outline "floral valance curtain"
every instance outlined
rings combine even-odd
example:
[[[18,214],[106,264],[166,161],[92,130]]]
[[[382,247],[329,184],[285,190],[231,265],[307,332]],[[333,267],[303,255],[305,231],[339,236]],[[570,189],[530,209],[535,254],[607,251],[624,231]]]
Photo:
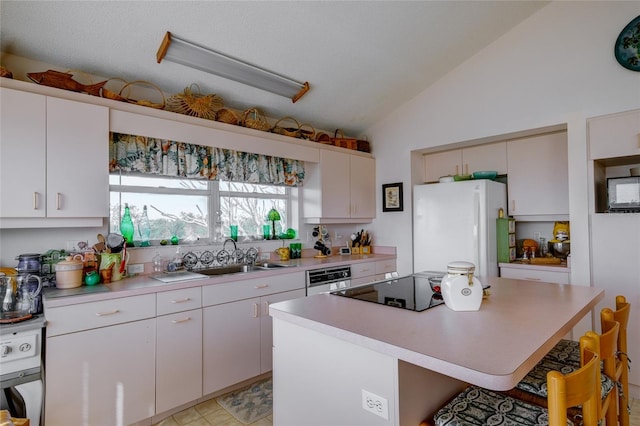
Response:
[[[304,178],[304,161],[255,154],[149,137],[124,134],[112,132],[110,136],[109,154],[110,158],[110,172],[119,171],[187,178],[192,178],[263,184],[294,186],[302,186]]]

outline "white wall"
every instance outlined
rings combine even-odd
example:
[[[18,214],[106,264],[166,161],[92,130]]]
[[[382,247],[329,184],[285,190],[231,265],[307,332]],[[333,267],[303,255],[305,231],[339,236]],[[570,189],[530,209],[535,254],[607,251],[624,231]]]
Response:
[[[640,14],[640,2],[589,2],[573,1],[551,3],[397,110],[366,132],[374,142],[374,153],[377,159],[377,184],[404,182],[404,212],[382,213],[381,201],[378,197],[378,216],[373,225],[380,245],[398,245],[398,269],[401,274],[410,273],[412,269],[411,183],[416,178],[416,170],[411,168],[411,151],[564,123],[568,126],[570,199],[572,240],[572,283],[589,285],[589,255],[586,130],[586,118],[640,107],[640,73],[625,69],[615,61],[613,47],[619,33],[631,20]],[[531,165],[534,178],[536,165]],[[464,55],[463,51],[450,54]]]

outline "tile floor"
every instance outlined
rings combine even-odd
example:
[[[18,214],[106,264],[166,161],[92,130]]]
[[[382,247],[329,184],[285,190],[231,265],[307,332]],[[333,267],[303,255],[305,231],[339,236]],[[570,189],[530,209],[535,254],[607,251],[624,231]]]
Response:
[[[153,426],[242,426],[243,424],[237,420],[216,402],[215,398],[196,405],[196,406],[175,414],[159,423]],[[636,399],[631,401],[631,407],[630,424],[633,426],[640,426],[640,399]],[[273,426],[273,420],[272,415],[251,424],[251,426]]]
[[[229,413],[224,408],[218,404],[215,398],[214,398],[175,414],[154,425],[155,426],[244,426],[244,423],[238,421]],[[273,426],[273,417],[270,415],[251,424],[251,426]]]

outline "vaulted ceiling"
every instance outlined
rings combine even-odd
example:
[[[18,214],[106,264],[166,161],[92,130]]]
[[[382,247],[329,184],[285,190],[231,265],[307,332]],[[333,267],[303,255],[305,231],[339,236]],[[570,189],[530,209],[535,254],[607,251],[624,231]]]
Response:
[[[203,92],[221,95],[228,106],[241,110],[255,106],[262,107],[271,118],[291,116],[325,130],[341,128],[348,134],[357,136],[375,122],[426,88],[548,3],[542,1],[139,1],[0,1],[0,39],[3,52],[51,64],[61,70],[74,69],[101,76],[154,82],[168,95],[180,92],[194,82]],[[168,61],[156,62],[156,53],[166,31],[231,56],[310,84],[311,90],[295,104],[285,98]]]

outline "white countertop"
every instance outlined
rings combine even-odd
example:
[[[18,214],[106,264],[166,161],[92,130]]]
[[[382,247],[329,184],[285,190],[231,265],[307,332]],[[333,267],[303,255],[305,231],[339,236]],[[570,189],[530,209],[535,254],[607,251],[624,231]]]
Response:
[[[50,308],[138,295],[209,285],[260,278],[261,277],[301,272],[326,266],[334,266],[351,265],[366,262],[396,259],[396,254],[370,254],[366,255],[336,255],[319,259],[311,257],[285,261],[270,261],[270,263],[288,264],[287,268],[212,276],[206,276],[201,279],[189,280],[170,283],[165,283],[155,279],[150,275],[143,275],[127,278],[108,284],[99,284],[91,286],[84,285],[74,289],[67,289],[45,288],[43,301],[45,308]],[[301,282],[302,289],[305,282]]]
[[[480,310],[473,312],[456,312],[443,305],[421,312],[416,312],[328,294],[323,294],[274,304],[270,306],[270,313],[274,318],[285,321],[338,338],[466,382],[496,390],[512,389],[541,358],[589,312],[605,295],[602,289],[573,285],[563,285],[492,277],[487,284],[491,284],[491,295],[484,300]]]

